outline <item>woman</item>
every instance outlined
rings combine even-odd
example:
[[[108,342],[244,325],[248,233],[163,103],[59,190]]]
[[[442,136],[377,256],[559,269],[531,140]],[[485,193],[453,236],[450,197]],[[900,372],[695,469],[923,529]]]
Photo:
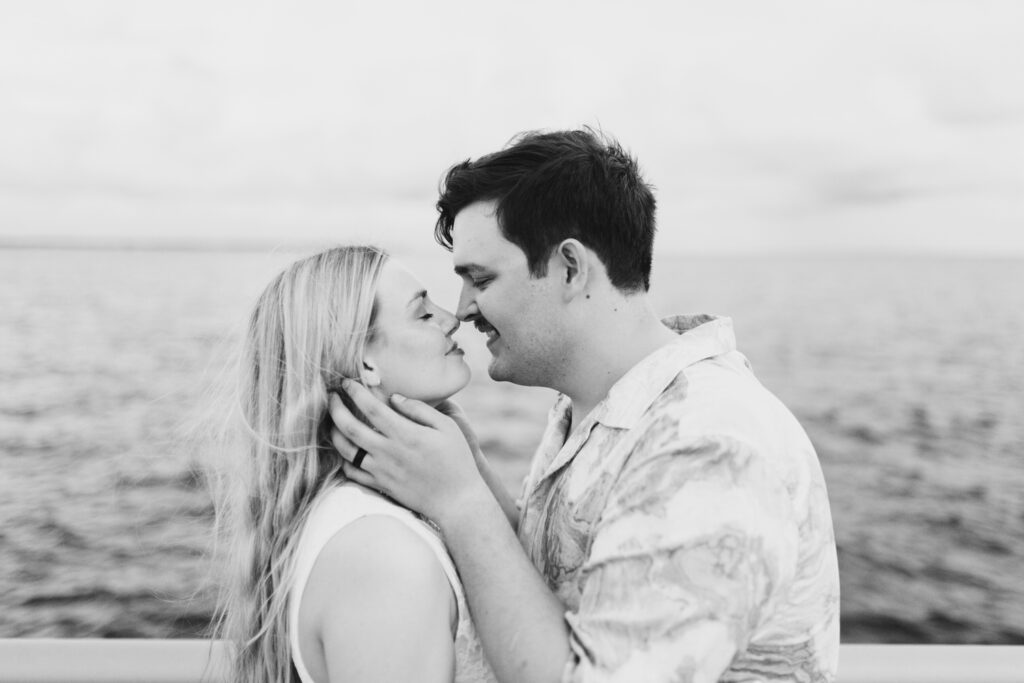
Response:
[[[383,397],[397,392],[449,411],[458,410],[444,401],[466,385],[471,374],[452,335],[460,324],[451,313],[436,306],[413,276],[379,249],[355,246],[331,249],[292,264],[267,286],[252,312],[244,340],[238,397],[241,434],[240,460],[224,473],[218,507],[218,535],[235,567],[219,609],[218,634],[237,644],[232,680],[254,682],[298,681],[316,683],[397,680],[438,681],[493,681],[472,625],[456,572],[432,525],[379,493],[344,479],[341,458],[330,444],[329,398],[345,378],[355,379]],[[460,414],[455,419],[468,431]]]

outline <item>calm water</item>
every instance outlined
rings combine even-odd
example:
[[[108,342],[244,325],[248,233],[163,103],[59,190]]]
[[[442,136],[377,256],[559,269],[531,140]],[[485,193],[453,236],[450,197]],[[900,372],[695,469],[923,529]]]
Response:
[[[844,641],[1024,643],[1024,323],[1024,262],[915,259],[766,258],[669,259],[656,262],[654,290],[662,312],[716,312],[734,317],[738,340],[762,381],[793,409],[817,446],[829,486],[840,553]],[[194,417],[208,373],[218,369],[216,349],[236,332],[248,305],[271,275],[294,254],[0,250],[0,636],[191,637],[199,634],[211,615],[206,556],[211,507],[196,472],[203,455],[182,447],[182,431]],[[542,428],[551,392],[492,384],[484,372],[486,353],[475,332],[465,329],[457,334],[476,373],[460,398],[508,485],[515,486]],[[456,284],[441,250],[406,259],[441,303],[452,304]]]

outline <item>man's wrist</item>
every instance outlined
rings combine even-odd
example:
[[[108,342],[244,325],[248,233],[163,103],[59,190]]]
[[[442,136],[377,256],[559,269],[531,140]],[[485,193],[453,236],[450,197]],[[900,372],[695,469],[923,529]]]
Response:
[[[482,517],[489,506],[497,507],[500,512],[500,507],[486,483],[481,479],[459,495],[449,500],[439,512],[437,517],[434,521],[446,535],[451,534],[457,534],[466,524]]]

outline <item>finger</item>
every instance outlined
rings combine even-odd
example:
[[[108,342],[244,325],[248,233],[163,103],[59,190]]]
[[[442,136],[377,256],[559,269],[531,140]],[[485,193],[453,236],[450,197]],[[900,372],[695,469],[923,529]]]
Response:
[[[374,488],[379,488],[373,475],[364,469],[356,468],[349,462],[345,461],[342,464],[342,471],[346,478],[367,487]],[[364,465],[369,461],[369,457],[364,463]]]
[[[338,395],[332,394],[329,400],[329,407],[331,418],[334,424],[332,431],[332,442],[340,454],[347,459],[351,460],[360,446],[369,452],[380,452],[385,442],[385,438],[354,416],[343,403]]]
[[[346,380],[343,384],[344,391],[373,427],[381,433],[387,435],[393,435],[408,427],[408,421],[372,394],[368,389],[357,382]]]
[[[390,399],[392,405],[400,414],[421,425],[436,429],[440,427],[442,414],[430,406],[418,400],[404,397],[398,394],[393,394]]]
[[[330,436],[332,444],[337,452],[347,461],[351,462],[360,448],[350,440],[336,427],[332,427]]]

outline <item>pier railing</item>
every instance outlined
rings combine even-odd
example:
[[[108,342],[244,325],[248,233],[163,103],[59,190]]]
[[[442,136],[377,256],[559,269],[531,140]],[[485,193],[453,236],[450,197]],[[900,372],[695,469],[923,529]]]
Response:
[[[0,683],[221,683],[226,680],[224,667],[226,651],[224,643],[199,640],[65,639],[27,639],[0,639]],[[1024,646],[869,645],[849,644],[841,647],[838,683],[1021,683],[1024,679]]]

